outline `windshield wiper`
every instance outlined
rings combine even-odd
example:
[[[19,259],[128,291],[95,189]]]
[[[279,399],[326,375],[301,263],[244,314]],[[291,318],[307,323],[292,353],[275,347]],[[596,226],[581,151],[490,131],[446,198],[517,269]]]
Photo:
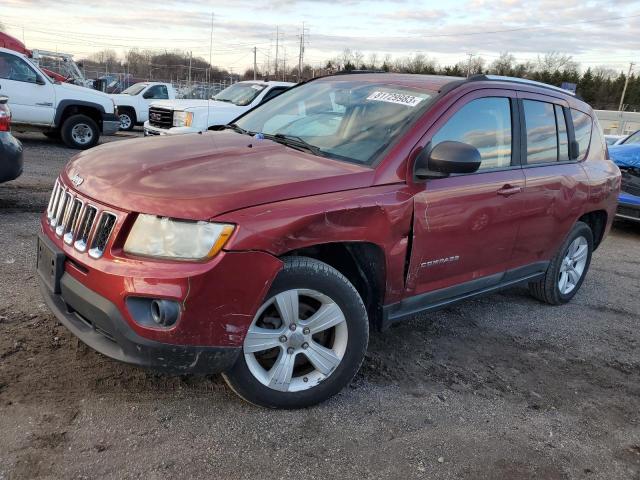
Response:
[[[244,129],[233,123],[230,124],[222,125],[221,129],[230,129],[237,132],[237,133],[249,135],[253,135],[255,133]]]
[[[326,156],[324,152],[318,147],[307,142],[299,136],[290,135],[279,133],[272,135],[265,135],[266,138],[272,139],[272,140],[290,147],[309,151],[311,153],[318,156]]]
[[[213,97],[212,100],[217,101],[230,103],[234,103],[231,100],[222,98],[217,98]]]

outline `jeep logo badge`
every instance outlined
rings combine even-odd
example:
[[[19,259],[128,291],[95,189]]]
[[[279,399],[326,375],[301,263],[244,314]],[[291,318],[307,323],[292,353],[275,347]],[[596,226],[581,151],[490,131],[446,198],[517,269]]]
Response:
[[[72,183],[77,187],[78,187],[82,184],[84,180],[80,175],[76,174],[74,174],[71,178]]]

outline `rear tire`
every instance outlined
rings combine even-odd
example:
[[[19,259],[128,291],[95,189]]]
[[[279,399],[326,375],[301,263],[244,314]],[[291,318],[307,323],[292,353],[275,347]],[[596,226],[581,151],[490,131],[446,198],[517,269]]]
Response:
[[[569,302],[581,287],[589,267],[593,250],[593,233],[588,225],[579,221],[575,225],[551,262],[545,274],[541,279],[529,283],[529,289],[532,296],[544,302],[554,305],[559,305]]]
[[[368,343],[369,327],[366,309],[356,289],[340,272],[323,262],[305,257],[286,257],[284,261],[284,268],[277,276],[261,307],[256,314],[244,340],[243,351],[235,365],[222,375],[229,386],[241,397],[250,403],[265,407],[290,409],[307,407],[322,402],[342,390],[355,376],[364,358]]]
[[[77,114],[71,116],[65,120],[62,126],[61,131],[62,140],[68,147],[82,150],[90,148],[97,144],[100,136],[100,131],[95,121],[86,115]]]

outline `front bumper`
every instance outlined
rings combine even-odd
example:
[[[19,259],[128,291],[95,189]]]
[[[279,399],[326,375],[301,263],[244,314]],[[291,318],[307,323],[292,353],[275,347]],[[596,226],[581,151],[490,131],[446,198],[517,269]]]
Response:
[[[616,217],[622,219],[633,221],[640,222],[640,197],[623,192],[621,192],[619,196],[619,201],[616,213]]]
[[[146,339],[136,334],[128,325],[114,304],[86,287],[65,272],[60,281],[61,293],[56,295],[51,291],[44,280],[40,277],[40,289],[45,302],[60,322],[85,344],[106,356],[127,363],[165,373],[180,374],[192,373],[197,374],[210,374],[223,372],[233,365],[241,351],[241,347],[210,347],[167,344]]]
[[[106,136],[115,135],[119,130],[120,126],[120,122],[119,117],[115,114],[103,114],[102,125],[102,131],[103,135],[108,135]]]
[[[174,127],[167,129],[160,128],[150,125],[149,121],[146,121],[143,126],[144,136],[154,136],[177,135],[181,135],[193,133],[197,133],[201,130],[191,127]]]

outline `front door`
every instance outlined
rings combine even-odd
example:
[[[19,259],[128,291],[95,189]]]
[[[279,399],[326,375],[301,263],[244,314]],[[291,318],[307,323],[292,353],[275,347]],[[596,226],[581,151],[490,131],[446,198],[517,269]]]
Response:
[[[431,300],[435,302],[492,286],[501,282],[509,268],[523,208],[524,175],[519,163],[519,123],[516,94],[511,96],[503,91],[482,90],[464,96],[432,127],[424,138],[425,148],[431,148],[443,141],[457,141],[473,145],[481,152],[482,164],[476,173],[428,179],[414,197],[414,231],[412,251],[407,279],[407,296],[435,292]]]
[[[0,94],[9,98],[9,106],[12,112],[13,123],[24,123],[34,125],[48,126],[53,123],[55,108],[55,90],[53,85],[49,80],[42,78],[41,74],[36,72],[24,59],[19,56],[0,51]]]

